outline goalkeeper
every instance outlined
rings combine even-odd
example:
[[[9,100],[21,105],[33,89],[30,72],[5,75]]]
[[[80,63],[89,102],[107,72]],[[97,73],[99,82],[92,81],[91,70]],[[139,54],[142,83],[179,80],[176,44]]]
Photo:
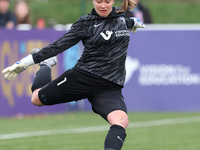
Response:
[[[104,148],[106,150],[121,150],[126,136],[125,130],[127,127],[129,122],[128,118],[126,105],[121,91],[124,85],[125,77],[125,63],[130,36],[129,30],[135,33],[137,28],[145,28],[144,24],[139,19],[135,18],[125,19],[124,14],[128,7],[134,8],[135,4],[132,0],[123,0],[121,10],[117,10],[113,5],[115,0],[93,0],[94,8],[90,14],[81,17],[77,22],[73,24],[69,31],[56,41],[41,49],[33,49],[29,55],[13,65],[3,70],[2,72],[5,78],[9,80],[14,80],[18,74],[25,70],[30,66],[38,63],[40,67],[39,71],[36,73],[31,90],[33,91],[31,101],[35,106],[51,105],[73,101],[76,101],[87,98],[91,104],[93,111],[103,117],[111,126],[105,139]],[[80,41],[82,41],[85,48],[82,55],[73,69],[68,70],[55,80],[51,81],[51,69],[57,62],[56,55],[78,43]]]

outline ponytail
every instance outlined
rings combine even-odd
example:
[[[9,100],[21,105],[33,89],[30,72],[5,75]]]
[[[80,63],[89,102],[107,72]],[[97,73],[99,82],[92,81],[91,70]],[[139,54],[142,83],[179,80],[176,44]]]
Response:
[[[132,10],[135,8],[136,4],[133,0],[123,0],[123,2],[120,10],[119,11],[119,12],[126,11],[129,9]]]

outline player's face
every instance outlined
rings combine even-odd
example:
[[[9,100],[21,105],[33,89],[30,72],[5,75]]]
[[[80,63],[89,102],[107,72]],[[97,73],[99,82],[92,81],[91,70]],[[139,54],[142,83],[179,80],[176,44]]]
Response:
[[[103,17],[107,17],[109,15],[112,10],[113,4],[114,4],[114,0],[93,0],[94,7],[99,16]]]

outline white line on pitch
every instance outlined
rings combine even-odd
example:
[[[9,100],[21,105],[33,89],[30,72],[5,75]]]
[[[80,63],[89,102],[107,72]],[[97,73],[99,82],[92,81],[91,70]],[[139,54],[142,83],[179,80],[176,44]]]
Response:
[[[54,130],[41,131],[31,132],[18,133],[8,134],[4,134],[0,135],[0,140],[10,139],[21,138],[39,136],[56,135],[66,134],[79,133],[85,133],[94,132],[107,131],[109,128],[108,124],[107,126],[98,126],[79,128],[70,129]],[[195,116],[197,117],[178,118],[170,119],[154,120],[150,121],[146,121],[130,123],[128,128],[134,128],[147,127],[158,126],[174,124],[179,124],[196,122],[200,122],[200,116]]]

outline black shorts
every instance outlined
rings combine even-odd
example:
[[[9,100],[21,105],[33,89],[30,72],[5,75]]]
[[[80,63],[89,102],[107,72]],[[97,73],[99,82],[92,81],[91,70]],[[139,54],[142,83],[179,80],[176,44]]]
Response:
[[[107,115],[111,112],[115,110],[122,110],[127,113],[127,110],[121,90],[122,87],[105,79],[99,77],[77,68],[74,68],[69,70],[64,73],[59,77],[46,85],[39,91],[39,98],[41,102],[45,105],[50,105],[64,103],[74,101],[76,101],[87,98],[91,104],[92,106],[93,111],[100,115],[105,119],[107,120]]]

